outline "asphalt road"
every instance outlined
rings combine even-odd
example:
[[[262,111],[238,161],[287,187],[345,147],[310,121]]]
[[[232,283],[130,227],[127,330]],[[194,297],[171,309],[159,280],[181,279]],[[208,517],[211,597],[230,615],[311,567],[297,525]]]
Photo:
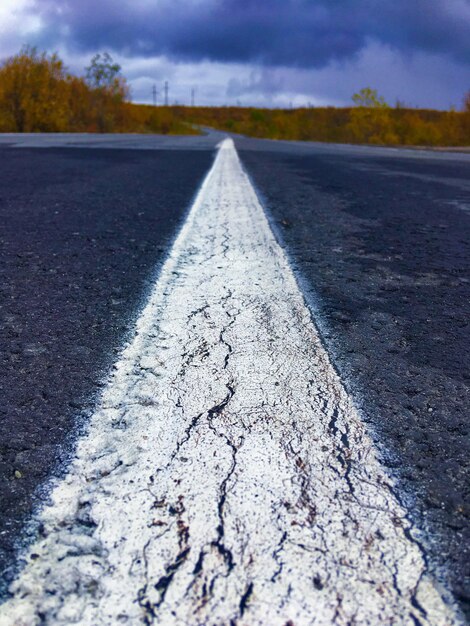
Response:
[[[102,386],[102,382],[120,351],[170,245],[213,158],[213,150],[144,151],[52,148],[43,150],[6,148],[0,149],[2,164],[2,181],[0,195],[0,310],[1,394],[0,413],[0,544],[1,582],[4,591],[13,576],[15,543],[21,534],[47,478],[63,470],[71,454],[76,436],[83,427]]]
[[[383,462],[398,479],[402,495],[419,527],[429,530],[424,539],[432,565],[447,567],[453,591],[469,612],[470,594],[469,472],[470,284],[470,161],[467,156],[414,152],[343,148],[238,140],[239,153],[270,214],[273,228],[291,256],[325,343],[346,386],[358,404],[382,453]]]
[[[236,138],[237,148],[267,210],[277,238],[285,246],[335,366],[360,409],[388,469],[398,478],[402,497],[417,524],[424,529],[423,542],[433,570],[444,565],[455,595],[469,610],[468,437],[470,185],[469,155],[260,141]],[[14,573],[16,539],[27,534],[24,527],[46,480],[64,469],[105,377],[128,335],[143,301],[198,186],[213,159],[213,150],[221,134],[201,138],[71,137],[2,137],[2,148],[0,301],[2,359],[0,445],[0,558],[4,590]]]

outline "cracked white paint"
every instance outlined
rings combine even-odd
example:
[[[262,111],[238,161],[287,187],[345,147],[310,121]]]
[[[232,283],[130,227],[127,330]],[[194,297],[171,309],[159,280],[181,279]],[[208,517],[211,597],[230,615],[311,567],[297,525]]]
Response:
[[[252,186],[243,171],[231,140],[224,142],[137,325],[135,339],[123,352],[66,479],[54,487],[51,504],[42,510],[43,534],[31,548],[24,571],[12,586],[13,598],[0,609],[1,625],[76,624],[95,626],[112,624],[213,625],[381,625],[428,624],[448,626],[459,622],[427,573],[424,556],[406,512],[398,502],[392,482],[377,461],[373,445],[327,357],[284,254],[274,238]]]

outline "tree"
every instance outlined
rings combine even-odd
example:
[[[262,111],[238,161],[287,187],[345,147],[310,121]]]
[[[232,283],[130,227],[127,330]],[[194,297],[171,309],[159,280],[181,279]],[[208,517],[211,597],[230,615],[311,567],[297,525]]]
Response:
[[[93,106],[95,113],[97,129],[101,132],[111,132],[116,125],[119,116],[122,112],[122,105],[129,97],[129,89],[125,79],[121,76],[121,68],[119,64],[115,63],[109,53],[105,52],[94,55],[89,65],[86,69],[86,82],[92,90],[94,95],[93,100]]]
[[[389,108],[389,105],[385,101],[383,97],[378,95],[377,90],[367,87],[362,89],[351,97],[356,106],[360,107],[373,108]]]
[[[384,144],[395,144],[399,142],[398,136],[394,127],[389,105],[385,102],[384,98],[378,95],[377,91],[368,87],[362,89],[351,97],[356,106],[350,113],[350,120],[348,126],[353,141],[361,143]]]
[[[93,56],[89,66],[85,68],[86,72],[86,79],[91,88],[98,89],[102,89],[108,91],[112,91],[121,79],[121,66],[113,61],[112,57],[107,51],[102,54],[99,53]]]
[[[68,76],[63,63],[56,54],[39,53],[36,48],[25,46],[19,53],[6,60],[0,67],[0,117],[5,128],[10,128],[17,132],[53,132],[62,131],[67,128],[69,103],[67,82]]]

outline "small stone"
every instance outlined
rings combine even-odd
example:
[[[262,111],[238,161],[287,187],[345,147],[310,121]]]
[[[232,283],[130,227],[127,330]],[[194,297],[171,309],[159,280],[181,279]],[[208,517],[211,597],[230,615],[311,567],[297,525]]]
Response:
[[[15,478],[17,479],[21,479],[23,476],[22,472],[18,471],[20,470],[15,470],[14,475]]]

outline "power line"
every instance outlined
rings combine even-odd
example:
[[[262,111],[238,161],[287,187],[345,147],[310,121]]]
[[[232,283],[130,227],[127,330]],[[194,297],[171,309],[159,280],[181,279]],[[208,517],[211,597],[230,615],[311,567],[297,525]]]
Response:
[[[165,106],[168,106],[168,96],[169,88],[168,81],[165,81],[164,85],[165,97]]]

